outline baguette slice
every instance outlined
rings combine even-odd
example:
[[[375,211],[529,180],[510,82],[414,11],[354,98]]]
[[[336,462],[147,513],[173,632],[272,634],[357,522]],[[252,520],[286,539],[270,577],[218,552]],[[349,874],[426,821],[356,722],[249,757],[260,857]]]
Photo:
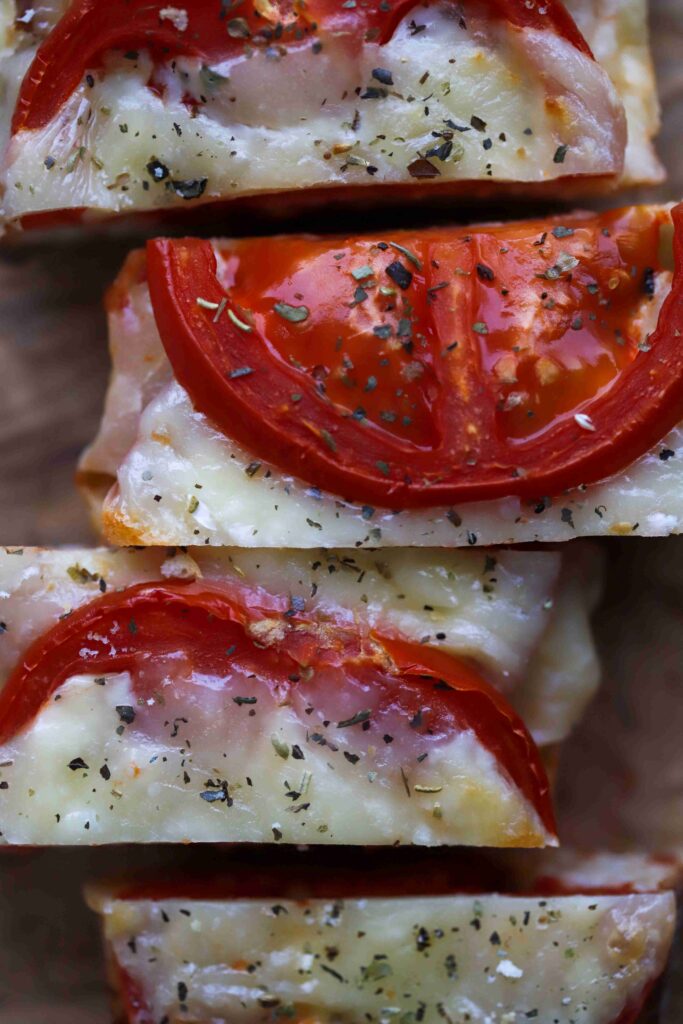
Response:
[[[584,535],[664,535],[681,530],[683,379],[681,348],[683,277],[672,256],[672,215],[678,264],[683,254],[683,207],[633,207],[600,215],[581,213],[535,221],[325,240],[290,235],[277,240],[155,241],[127,262],[108,300],[112,374],[101,431],[80,462],[80,479],[99,527],[110,543],[266,546],[446,546],[565,540]]]
[[[193,549],[188,552],[13,549],[0,557],[2,648],[0,659],[0,830],[6,844],[73,844],[168,841],[537,846],[557,842],[539,745],[546,750],[545,761],[575,722],[597,683],[597,664],[587,619],[600,569],[591,552],[563,568],[556,552],[454,552],[445,558],[425,552],[391,552],[388,558],[353,552],[286,552]]]
[[[283,1016],[294,1021],[382,1020],[430,1020],[518,1022],[532,1019],[559,1024],[633,1024],[665,964],[673,933],[675,905],[674,893],[654,889],[631,892],[627,865],[611,855],[602,890],[551,895],[538,888],[519,896],[510,877],[487,878],[471,864],[444,870],[433,862],[403,861],[403,876],[384,855],[381,866],[366,855],[362,867],[347,860],[344,866],[283,863],[278,870],[229,862],[223,872],[137,880],[89,890],[89,904],[102,918],[107,959],[122,1023],[147,1024],[165,1019],[171,1024],[189,1019],[198,1024],[264,1021]],[[487,881],[507,885],[506,896],[486,888]]]
[[[648,44],[646,0],[553,0],[540,7],[517,0],[507,5],[491,0],[468,0],[461,8],[450,3],[337,6],[318,0],[304,8],[250,1],[232,19],[216,17],[198,0],[174,8],[160,3],[55,2],[35,10],[6,4],[0,72],[3,81],[2,170],[5,218],[21,224],[171,210],[236,199],[244,222],[267,209],[276,216],[320,207],[324,203],[443,201],[451,205],[464,195],[541,194],[556,197],[663,178],[652,144],[658,125],[657,102]]]

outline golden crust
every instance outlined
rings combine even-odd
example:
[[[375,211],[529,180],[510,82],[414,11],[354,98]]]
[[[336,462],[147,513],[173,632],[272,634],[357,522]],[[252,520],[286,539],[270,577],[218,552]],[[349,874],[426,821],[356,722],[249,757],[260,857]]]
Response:
[[[158,539],[124,520],[120,513],[110,508],[106,504],[103,508],[99,524],[103,538],[108,544],[119,547],[152,546],[166,546],[166,541]]]
[[[115,547],[168,546],[168,541],[156,537],[135,524],[134,520],[127,518],[119,511],[111,506],[118,494],[118,487],[115,478],[107,474],[90,471],[78,471],[75,476],[75,483],[85,502],[93,528],[102,540]]]

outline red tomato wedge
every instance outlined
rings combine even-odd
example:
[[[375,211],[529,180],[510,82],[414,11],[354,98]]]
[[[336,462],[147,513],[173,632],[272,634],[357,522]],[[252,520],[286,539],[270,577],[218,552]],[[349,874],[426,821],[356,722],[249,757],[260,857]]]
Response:
[[[231,664],[253,675],[263,687],[277,687],[278,701],[300,682],[303,667],[335,666],[346,678],[354,678],[374,695],[378,715],[388,709],[399,710],[414,731],[426,737],[470,729],[497,760],[501,768],[530,802],[551,834],[555,829],[547,779],[536,746],[523,724],[501,695],[472,668],[457,660],[401,641],[376,637],[364,638],[350,628],[306,621],[292,610],[276,612],[273,601],[266,608],[259,591],[252,600],[200,582],[143,583],[96,599],[72,612],[32,645],[0,694],[0,742],[6,742],[29,725],[60,684],[77,673],[101,674],[130,671],[137,697],[150,697],[159,680],[154,667],[167,658],[201,673],[224,677]],[[251,639],[249,624],[267,617],[281,626],[281,639],[265,645]]]
[[[173,9],[163,0],[73,0],[64,15],[42,43],[23,80],[13,116],[12,133],[38,129],[50,122],[87,74],[101,66],[107,54],[117,50],[135,56],[138,50],[147,50],[157,65],[181,56],[197,58],[206,63],[218,62],[243,53],[245,49],[269,45],[300,46],[313,34],[340,33],[349,36],[360,47],[365,40],[387,43],[400,21],[421,3],[415,0],[363,0],[348,8],[338,0],[312,0],[305,4],[297,0],[252,0],[234,5],[216,0],[190,0]],[[543,4],[521,0],[447,0],[463,18],[470,13],[505,20],[518,30],[532,28],[564,37],[582,52],[590,55],[590,49],[560,0],[543,0]],[[169,10],[187,13],[187,24],[167,15]]]
[[[605,478],[623,469],[661,440],[683,417],[683,205],[673,211],[676,272],[656,324],[649,337],[643,324],[652,305],[662,262],[662,233],[670,230],[668,211],[655,207],[636,207],[595,216],[573,215],[565,219],[328,241],[299,237],[245,240],[223,245],[195,239],[155,240],[148,244],[148,279],[156,323],[176,377],[200,412],[248,452],[309,483],[348,500],[397,509],[434,506],[514,495],[533,500]]]

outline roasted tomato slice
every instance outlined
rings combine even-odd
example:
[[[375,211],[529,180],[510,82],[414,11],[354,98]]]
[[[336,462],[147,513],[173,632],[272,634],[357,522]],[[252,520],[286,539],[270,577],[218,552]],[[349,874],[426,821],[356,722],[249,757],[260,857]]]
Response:
[[[344,5],[336,0],[313,0],[305,4],[295,0],[252,0],[234,5],[216,0],[187,0],[179,7],[171,7],[163,0],[74,0],[40,47],[23,80],[13,116],[12,132],[38,129],[51,121],[88,72],[99,68],[108,54],[117,51],[136,54],[140,49],[149,52],[156,65],[184,56],[212,63],[240,55],[246,49],[275,43],[279,46],[302,46],[312,34],[343,33],[360,46],[365,40],[386,43],[399,23],[414,7],[423,6],[418,0],[386,0]],[[467,12],[504,20],[520,30],[531,28],[548,31],[566,38],[579,50],[590,55],[590,49],[560,0],[544,0],[542,5],[522,0],[449,0],[465,18]]]
[[[78,673],[101,674],[129,671],[137,698],[149,699],[159,684],[160,666],[169,665],[169,675],[185,669],[221,680],[236,671],[277,692],[279,703],[298,688],[319,696],[318,670],[327,667],[331,685],[341,686],[346,678],[374,701],[375,712],[363,711],[359,724],[385,713],[399,713],[410,725],[408,732],[426,737],[471,730],[496,759],[502,770],[528,799],[551,834],[555,831],[547,780],[536,746],[521,721],[500,694],[469,666],[457,660],[396,639],[363,636],[348,627],[310,621],[258,593],[247,597],[199,582],[141,583],[124,591],[102,596],[72,612],[32,645],[0,694],[0,743],[6,742],[29,725],[62,682]],[[250,630],[255,624],[268,625],[267,642],[262,629]]]
[[[346,499],[395,509],[432,506],[513,495],[535,500],[602,479],[623,469],[663,438],[683,416],[683,205],[674,210],[676,269],[672,279],[660,253],[670,228],[668,210],[642,206],[597,216],[575,215],[566,219],[335,241],[298,238],[242,240],[222,247],[205,240],[155,240],[148,245],[148,278],[156,322],[176,377],[194,403],[227,436],[284,471]],[[657,319],[658,303],[669,290]]]

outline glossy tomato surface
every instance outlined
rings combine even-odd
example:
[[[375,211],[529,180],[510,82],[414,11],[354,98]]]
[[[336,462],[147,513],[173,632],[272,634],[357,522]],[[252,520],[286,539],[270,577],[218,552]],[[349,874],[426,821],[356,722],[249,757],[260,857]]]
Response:
[[[683,206],[674,210],[676,271],[672,286],[662,243],[671,227],[668,209],[635,207],[596,216],[575,215],[565,219],[327,241],[302,237],[245,240],[224,245],[196,239],[156,240],[148,245],[148,279],[157,326],[176,377],[194,403],[227,436],[280,469],[343,498],[399,510],[515,495],[534,500],[601,479],[621,470],[659,441],[683,416],[683,273]]]

